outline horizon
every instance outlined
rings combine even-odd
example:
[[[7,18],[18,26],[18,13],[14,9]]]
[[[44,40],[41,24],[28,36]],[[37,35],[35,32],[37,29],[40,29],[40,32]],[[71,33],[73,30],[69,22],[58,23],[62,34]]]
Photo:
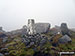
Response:
[[[20,27],[22,28],[18,28],[10,30],[4,30],[3,26],[2,29],[7,32],[9,32],[17,30],[22,29],[24,25],[28,26],[25,24],[22,26]],[[53,27],[50,23],[50,29],[54,28],[56,26],[61,27],[61,24],[66,22],[63,22],[59,25],[54,25]],[[34,22],[37,23],[49,23],[47,22]],[[66,23],[69,30],[70,29],[75,29],[75,28],[69,28],[67,23]],[[35,21],[35,20],[34,19],[34,21]],[[28,23],[27,22],[27,24],[28,24]]]
[[[0,26],[3,27],[4,30],[6,31],[10,31],[22,28],[22,26],[27,25],[28,18],[29,19],[34,19],[35,21],[35,23],[41,22],[42,24],[42,22],[46,23],[50,23],[51,24],[51,28],[55,26],[55,25],[60,26],[62,22],[63,23],[67,23],[69,29],[70,28],[75,28],[75,0],[1,0],[0,3]]]

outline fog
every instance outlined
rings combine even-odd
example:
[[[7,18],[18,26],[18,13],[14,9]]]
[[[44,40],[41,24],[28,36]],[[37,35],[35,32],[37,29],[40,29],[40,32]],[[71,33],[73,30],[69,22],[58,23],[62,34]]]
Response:
[[[63,24],[63,22],[67,23],[69,28],[74,28],[75,26],[75,0],[0,0],[0,26],[2,26],[4,30],[9,31],[22,28],[22,26],[27,24],[27,20],[30,19],[34,19],[36,23],[37,22],[45,22],[46,24],[46,22],[51,24],[51,27],[54,27],[56,25],[60,26],[62,22]]]

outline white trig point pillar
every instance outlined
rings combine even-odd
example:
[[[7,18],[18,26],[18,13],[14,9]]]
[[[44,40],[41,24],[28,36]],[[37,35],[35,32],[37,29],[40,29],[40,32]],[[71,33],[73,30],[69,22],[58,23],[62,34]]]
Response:
[[[26,27],[28,27],[27,31],[29,35],[32,35],[36,33],[35,28],[34,24],[35,25],[34,19],[28,19],[28,26]]]

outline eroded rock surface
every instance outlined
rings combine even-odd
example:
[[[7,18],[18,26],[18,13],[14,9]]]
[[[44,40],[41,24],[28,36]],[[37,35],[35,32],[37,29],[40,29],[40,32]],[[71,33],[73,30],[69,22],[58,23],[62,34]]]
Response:
[[[48,32],[50,28],[50,24],[48,23],[36,23],[35,26],[36,33],[47,33]]]
[[[67,35],[65,35],[59,39],[59,43],[67,43],[72,41],[70,37]]]

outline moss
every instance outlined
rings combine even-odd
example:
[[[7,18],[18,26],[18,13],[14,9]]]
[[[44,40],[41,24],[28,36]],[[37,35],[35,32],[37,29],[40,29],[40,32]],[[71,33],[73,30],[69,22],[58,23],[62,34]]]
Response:
[[[6,44],[10,45],[8,47],[10,55],[8,56],[12,55],[10,56],[29,56],[27,55],[32,56],[33,56],[33,55],[35,52],[33,49],[34,47],[35,49],[35,46],[29,47],[31,48],[26,48],[25,44],[21,42],[21,39],[20,34],[19,36],[15,36],[15,38],[11,41]],[[42,46],[43,47],[37,46],[36,48],[37,50],[36,51],[37,53],[39,51],[44,53],[46,53],[44,54],[49,53],[55,56],[54,53],[61,51],[74,51],[75,49],[75,38],[72,38],[72,43],[68,44],[70,43],[66,44],[60,44],[56,47],[52,46],[52,42],[51,44],[48,40],[47,43]],[[58,42],[56,40],[61,37],[61,35],[57,35],[56,37],[55,35],[54,42],[54,43]],[[50,38],[51,34],[50,36],[50,32],[46,34],[44,34],[44,35],[49,38]]]
[[[33,56],[34,52],[33,49],[28,49],[30,50],[26,51],[25,55],[29,55]]]

